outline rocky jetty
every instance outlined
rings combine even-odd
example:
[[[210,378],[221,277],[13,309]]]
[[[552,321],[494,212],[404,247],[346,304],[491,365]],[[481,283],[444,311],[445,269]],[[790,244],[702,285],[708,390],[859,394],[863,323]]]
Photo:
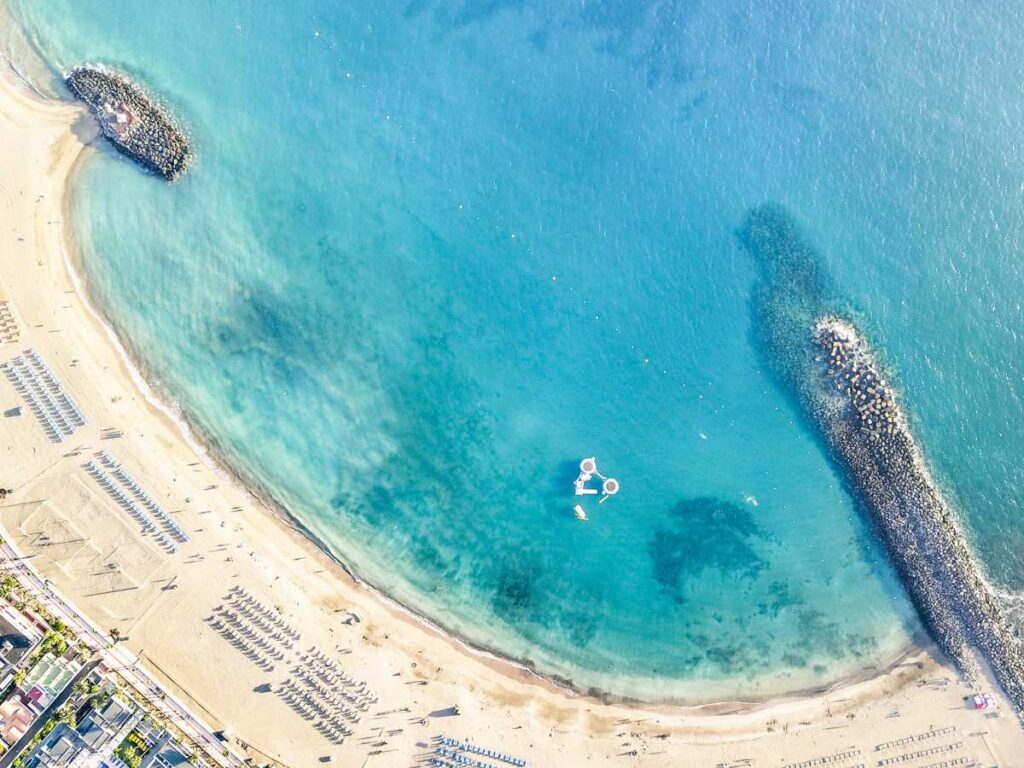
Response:
[[[740,236],[762,270],[754,298],[755,335],[772,369],[826,441],[831,456],[860,505],[867,510],[913,604],[933,640],[969,680],[977,677],[979,660],[987,663],[1018,712],[1024,711],[1024,650],[985,580],[956,517],[927,468],[924,456],[910,429],[896,393],[873,349],[852,321],[843,317],[842,302],[820,266],[820,260],[783,209],[771,205],[752,212]]]
[[[86,103],[98,121],[104,136],[122,153],[149,170],[169,181],[175,180],[187,171],[192,158],[188,137],[175,123],[165,108],[128,77],[97,66],[85,65],[74,68],[66,75],[65,82],[72,93]]]
[[[974,676],[975,648],[988,663],[1003,689],[1019,710],[1024,710],[1024,652],[980,572],[956,518],[929,473],[890,384],[884,379],[874,353],[851,322],[829,315],[816,321],[811,337],[819,352],[821,391],[813,408],[814,416],[865,506],[870,510],[891,557],[925,625],[938,645],[967,675]]]

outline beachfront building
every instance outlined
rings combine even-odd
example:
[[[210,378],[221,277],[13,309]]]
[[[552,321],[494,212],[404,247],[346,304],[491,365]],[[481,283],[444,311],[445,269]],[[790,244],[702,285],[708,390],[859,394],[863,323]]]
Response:
[[[187,763],[189,751],[183,748],[170,731],[148,719],[142,718],[137,721],[135,727],[121,743],[122,748],[130,745],[141,758],[138,768],[177,768]],[[121,768],[121,766],[108,762],[109,768]],[[114,750],[116,755],[121,750]]]
[[[73,678],[81,667],[77,661],[45,654],[32,668],[19,688],[24,691],[23,699],[27,705],[37,713],[42,713]]]
[[[43,635],[11,607],[7,607],[0,611],[0,689],[6,688],[10,683],[18,666],[22,661],[38,644],[42,639]]]
[[[72,728],[65,723],[58,724],[45,739],[39,742],[23,760],[23,768],[98,768],[102,766],[122,768],[123,763],[112,755],[113,750],[137,724],[143,715],[138,707],[112,696],[98,707],[91,710],[76,727]]]
[[[141,709],[132,702],[126,702],[113,695],[102,705],[86,714],[76,728],[82,740],[91,751],[98,754],[108,750],[122,741],[128,733],[136,726],[143,716]]]
[[[88,753],[87,749],[79,734],[65,723],[59,723],[45,738],[40,741],[22,761],[22,768],[84,768]]]
[[[6,747],[13,746],[25,733],[38,714],[27,706],[19,695],[15,694],[10,696],[0,704],[0,737]]]
[[[163,730],[154,744],[146,754],[140,764],[140,768],[178,768],[188,763],[188,754],[174,738],[170,732]]]

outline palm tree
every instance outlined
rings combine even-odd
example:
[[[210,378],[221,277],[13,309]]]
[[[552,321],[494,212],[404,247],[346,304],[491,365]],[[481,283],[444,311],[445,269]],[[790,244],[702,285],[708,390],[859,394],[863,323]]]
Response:
[[[6,576],[0,583],[0,597],[7,597],[18,585],[17,579],[12,576]]]

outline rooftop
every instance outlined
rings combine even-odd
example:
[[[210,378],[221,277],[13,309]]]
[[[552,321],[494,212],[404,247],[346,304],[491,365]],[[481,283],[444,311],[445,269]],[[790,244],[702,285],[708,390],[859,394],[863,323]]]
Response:
[[[28,673],[22,686],[22,690],[30,690],[35,687],[52,697],[61,691],[74,676],[80,667],[76,662],[72,662],[62,657],[47,655],[39,660]]]
[[[49,768],[63,768],[70,765],[85,749],[85,745],[77,733],[64,723],[59,723],[48,736],[36,745],[23,762],[24,768],[37,768],[37,766]]]
[[[137,710],[133,706],[126,704],[115,697],[111,697],[108,701],[99,708],[90,711],[77,726],[77,730],[84,742],[93,750],[99,750],[130,721]]]
[[[35,713],[26,706],[15,694],[0,704],[0,736],[6,744],[13,745],[22,737],[35,717]]]
[[[8,665],[16,665],[34,646],[37,640],[26,635],[24,631],[11,622],[4,613],[0,613],[0,659]]]

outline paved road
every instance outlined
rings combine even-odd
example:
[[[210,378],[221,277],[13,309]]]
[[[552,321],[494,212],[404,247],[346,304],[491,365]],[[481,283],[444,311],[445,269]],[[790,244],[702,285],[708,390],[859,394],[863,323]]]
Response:
[[[177,699],[140,665],[137,657],[123,646],[106,647],[110,642],[108,636],[81,614],[53,588],[9,542],[4,541],[0,546],[0,567],[12,572],[27,589],[56,617],[63,621],[94,650],[103,654],[103,661],[123,677],[159,711],[169,718],[179,729],[203,748],[209,759],[223,768],[243,768],[244,761],[215,736],[209,726]]]

